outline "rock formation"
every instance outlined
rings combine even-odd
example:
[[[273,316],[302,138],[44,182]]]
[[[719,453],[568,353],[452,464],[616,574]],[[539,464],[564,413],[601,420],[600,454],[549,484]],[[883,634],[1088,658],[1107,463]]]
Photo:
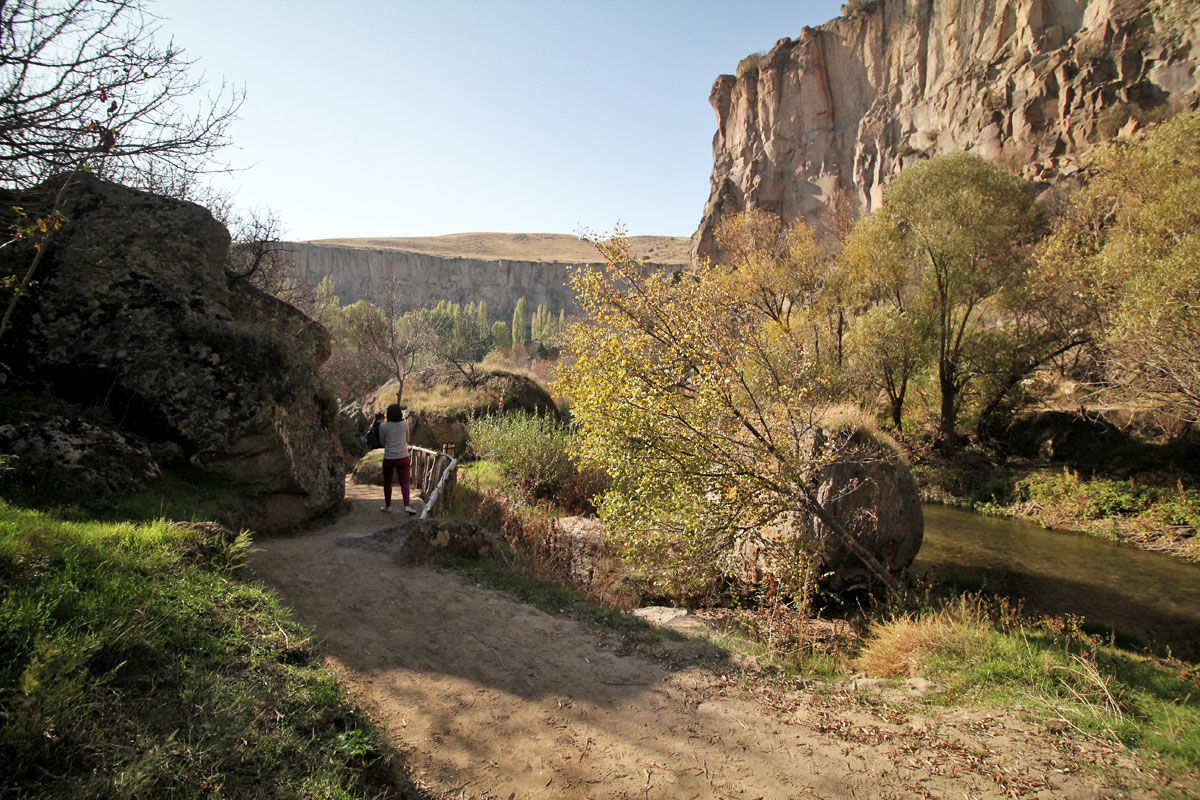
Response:
[[[327,333],[298,311],[240,281],[228,279],[223,269],[230,242],[228,231],[199,206],[121,187],[84,174],[72,177],[61,207],[68,221],[49,244],[38,271],[36,287],[19,304],[14,326],[0,343],[0,358],[20,378],[50,388],[56,396],[102,414],[115,428],[148,442],[152,453],[174,454],[262,498],[260,515],[247,523],[280,527],[333,508],[344,495],[341,449],[333,434],[336,407],[320,391],[315,369],[329,354]],[[0,192],[0,207],[23,206],[32,216],[44,213],[62,179],[25,193]],[[20,241],[0,251],[0,274],[19,273],[30,263],[32,248]]]
[[[416,397],[410,417],[409,444],[439,451],[446,445],[453,446],[455,455],[462,456],[467,452],[469,422],[472,417],[504,412],[558,416],[557,405],[549,393],[533,380],[525,376],[501,370],[479,371],[473,383],[456,369],[434,369],[413,378],[407,383],[405,397]],[[377,412],[384,412],[388,405],[396,401],[397,383],[393,380],[383,385],[369,397],[360,412],[359,423],[364,429]],[[438,403],[439,392],[449,395],[453,401]]]
[[[456,249],[441,247],[424,247],[433,252],[419,252],[420,245],[454,237],[401,240],[377,240],[351,244],[314,242],[290,244],[297,280],[314,285],[330,275],[342,304],[383,295],[385,281],[395,279],[403,289],[401,311],[431,307],[443,300],[461,304],[486,302],[491,319],[508,322],[519,299],[524,297],[531,311],[543,303],[556,315],[561,308],[569,314],[576,310],[576,296],[569,284],[570,268],[595,261],[596,255],[590,245],[569,249],[580,251],[576,260],[548,260],[537,257],[537,251],[505,246],[510,238],[538,235],[491,234],[475,247],[463,250],[467,256],[451,255]],[[681,267],[687,258],[677,254],[681,240],[670,237],[633,237],[634,243],[651,242],[634,250],[657,265]],[[551,255],[559,259],[573,254],[560,246]],[[488,256],[489,242],[500,237],[494,248],[501,254]]]
[[[14,474],[6,477],[17,482],[23,490],[35,492],[58,491],[58,501],[66,502],[77,496],[142,491],[162,476],[159,468],[146,445],[121,434],[87,421],[38,413],[29,413],[20,422],[0,425],[0,453],[16,457],[8,467]],[[45,480],[48,475],[57,476],[56,486],[49,486]]]
[[[722,217],[756,207],[819,226],[825,204],[840,186],[864,214],[879,204],[886,179],[914,161],[949,151],[968,150],[999,161],[1033,180],[1055,181],[1076,173],[1082,153],[1122,131],[1198,104],[1200,55],[1200,3],[1167,0],[876,0],[857,0],[846,6],[848,15],[778,42],[769,52],[743,60],[737,75],[721,75],[709,98],[718,118],[710,196],[692,245],[696,256],[714,255],[713,229]]]
[[[900,578],[911,564],[922,544],[924,529],[921,502],[909,466],[894,445],[859,428],[834,462],[826,466],[819,475],[817,496],[820,503],[893,577]],[[880,584],[866,564],[846,546],[844,540],[808,511],[798,510],[784,515],[759,538],[746,540],[729,557],[728,570],[734,580],[753,593],[779,571],[775,565],[796,553],[811,554],[814,580],[823,594],[848,596]],[[826,434],[822,433],[813,441],[814,452],[823,449]]]

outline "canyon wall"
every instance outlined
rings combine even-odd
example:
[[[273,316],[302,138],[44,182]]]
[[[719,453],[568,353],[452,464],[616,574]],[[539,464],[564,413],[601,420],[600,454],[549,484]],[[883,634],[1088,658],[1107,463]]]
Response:
[[[346,304],[362,299],[382,296],[384,282],[393,276],[400,284],[404,311],[434,306],[442,300],[463,304],[486,301],[491,319],[509,320],[519,299],[524,297],[531,312],[543,303],[556,314],[562,308],[569,314],[576,308],[575,295],[569,284],[569,265],[562,263],[446,257],[398,250],[301,243],[290,244],[295,262],[295,274],[298,280],[315,285],[326,276],[331,276],[341,303]]]
[[[1198,104],[1197,67],[1200,60],[1200,4],[1190,0],[856,0],[844,7],[847,15],[816,28],[805,28],[798,39],[783,38],[769,52],[744,59],[736,75],[718,76],[709,98],[718,119],[710,195],[692,244],[694,258],[715,254],[714,227],[724,217],[755,206],[820,227],[823,209],[837,190],[844,190],[858,212],[867,213],[879,204],[886,179],[911,163],[941,153],[966,149],[995,160],[1033,180],[1051,182],[1070,177],[1079,170],[1079,157],[1095,144]]]
[[[528,259],[493,256],[492,253],[525,253],[530,248],[518,249],[513,242],[538,235],[512,234],[462,234],[449,237],[432,237],[403,240],[428,249],[438,248],[441,252],[421,252],[396,246],[343,245],[314,242],[288,244],[295,264],[294,275],[300,281],[314,285],[329,275],[343,305],[362,299],[383,297],[384,283],[393,278],[399,282],[403,311],[431,307],[443,300],[455,303],[486,302],[491,320],[509,320],[519,299],[524,297],[531,313],[542,303],[554,314],[564,308],[569,315],[578,309],[575,293],[570,284],[571,269],[596,255],[589,244],[576,260],[548,260],[531,251]],[[653,267],[678,269],[687,262],[687,239],[674,237],[632,237],[629,242],[640,246],[633,251]],[[448,255],[444,241],[470,237],[473,243],[467,256]],[[542,239],[555,239],[550,254],[560,259],[570,256],[560,242],[573,237],[540,235]],[[647,247],[657,250],[645,255]]]

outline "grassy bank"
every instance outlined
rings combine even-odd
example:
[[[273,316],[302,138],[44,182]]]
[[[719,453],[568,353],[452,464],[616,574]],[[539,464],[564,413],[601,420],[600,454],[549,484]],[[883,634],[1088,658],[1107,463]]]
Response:
[[[1200,668],[1193,664],[1154,658],[1085,633],[1074,618],[1027,618],[1008,605],[973,597],[960,597],[939,602],[921,610],[878,619],[870,627],[859,646],[853,665],[869,675],[883,677],[925,677],[939,687],[930,697],[937,703],[1002,709],[1031,716],[1053,729],[1130,748],[1137,756],[1200,789]]]
[[[207,526],[87,521],[0,504],[0,759],[0,797],[354,797],[399,796],[400,775],[381,737],[349,702],[322,661],[308,632],[292,620],[271,594],[238,575],[248,539]]]
[[[1026,520],[1047,528],[1076,531],[1126,543],[1144,549],[1166,552],[1183,559],[1200,563],[1200,490],[1191,485],[1193,481],[1174,474],[1169,476],[1148,471],[1128,477],[1118,477],[1057,465],[994,463],[970,453],[956,460],[933,458],[914,464],[914,472],[923,500],[971,509],[980,513]]]

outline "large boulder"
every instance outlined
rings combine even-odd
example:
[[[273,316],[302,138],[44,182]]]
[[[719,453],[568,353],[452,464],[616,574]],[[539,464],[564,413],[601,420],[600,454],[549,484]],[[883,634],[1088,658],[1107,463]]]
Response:
[[[838,449],[842,455],[821,471],[817,494],[822,507],[853,537],[854,541],[881,563],[893,577],[900,578],[915,558],[923,539],[923,516],[918,493],[908,466],[898,449],[880,435],[858,430],[847,445]],[[741,537],[722,562],[721,571],[743,597],[753,597],[794,577],[786,573],[792,566],[788,556],[801,553],[815,584],[808,586],[828,597],[845,597],[880,588],[880,581],[839,535],[805,509],[782,514],[775,524],[753,537]],[[677,595],[655,584],[619,559],[599,520],[579,516],[556,519],[552,533],[543,544],[546,556],[559,578],[588,593],[621,605],[661,599],[686,602],[694,598]],[[828,437],[821,434],[811,445],[820,451]]]
[[[145,445],[120,433],[87,421],[32,412],[18,423],[0,425],[0,452],[13,457],[7,465],[5,480],[15,482],[25,491],[57,490],[63,503],[84,497],[142,491],[161,477],[159,466]],[[51,475],[57,478],[50,483],[45,478]]]
[[[329,353],[327,333],[300,312],[224,272],[231,237],[201,206],[111,184],[81,173],[25,192],[0,192],[0,208],[22,207],[33,218],[49,213],[56,194],[67,222],[46,248],[37,270],[37,286],[19,303],[13,327],[0,342],[0,358],[20,376],[50,387],[56,395],[79,405],[103,409],[127,432],[139,435],[163,452],[176,450],[194,464],[261,498],[258,515],[247,523],[269,527],[286,526],[336,507],[344,494],[341,449],[334,434],[336,407],[320,390],[316,370]],[[35,257],[31,244],[22,241],[0,250],[0,274],[21,274]]]
[[[859,428],[839,450],[840,455],[822,469],[818,479],[817,499],[828,514],[894,577],[900,578],[911,564],[923,542],[923,516],[920,500],[909,466],[897,447],[880,435]],[[808,510],[799,508],[784,515],[758,539],[746,541],[730,558],[730,572],[735,580],[749,587],[759,587],[777,572],[776,558],[800,551],[811,556],[812,573],[818,589],[827,596],[846,596],[879,587],[880,581],[843,538]],[[822,451],[831,434],[814,436],[813,451]]]

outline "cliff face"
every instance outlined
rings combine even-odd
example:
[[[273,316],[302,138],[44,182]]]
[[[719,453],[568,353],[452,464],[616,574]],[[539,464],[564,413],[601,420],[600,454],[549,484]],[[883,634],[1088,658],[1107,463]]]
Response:
[[[382,296],[384,282],[394,276],[400,283],[405,311],[431,307],[443,300],[462,304],[486,301],[491,318],[503,321],[510,318],[520,297],[524,297],[531,310],[543,303],[555,313],[564,308],[570,313],[575,307],[575,295],[568,284],[569,268],[565,264],[524,261],[453,258],[396,250],[299,243],[292,245],[297,279],[316,285],[326,276],[332,276],[335,288],[343,304],[366,298]]]
[[[1198,104],[1200,4],[1184,0],[865,0],[854,15],[804,30],[798,40],[782,39],[768,53],[742,61],[738,74],[718,77],[709,98],[718,118],[710,196],[692,246],[696,257],[714,254],[713,228],[724,217],[755,206],[818,226],[825,204],[840,186],[863,214],[879,204],[886,180],[907,165],[939,153],[966,149],[1000,162],[1032,179],[1051,182],[1076,173],[1078,155],[1122,131]]]
[[[577,309],[575,293],[569,284],[571,267],[596,257],[589,245],[576,261],[536,260],[484,256],[485,251],[514,251],[509,240],[524,234],[490,235],[485,243],[469,248],[474,255],[463,257],[448,254],[456,248],[443,246],[436,252],[418,252],[393,246],[345,245],[317,243],[291,243],[297,279],[314,285],[330,275],[342,304],[382,295],[385,282],[394,277],[400,283],[405,311],[431,307],[443,300],[462,304],[485,301],[492,320],[509,320],[519,299],[523,296],[531,311],[543,303],[555,314],[562,308],[570,314]],[[657,248],[643,255],[660,266],[682,266],[686,261],[686,240],[663,237],[635,237],[630,242]],[[455,237],[433,237],[406,241],[427,247]],[[657,257],[665,250],[666,259]]]

